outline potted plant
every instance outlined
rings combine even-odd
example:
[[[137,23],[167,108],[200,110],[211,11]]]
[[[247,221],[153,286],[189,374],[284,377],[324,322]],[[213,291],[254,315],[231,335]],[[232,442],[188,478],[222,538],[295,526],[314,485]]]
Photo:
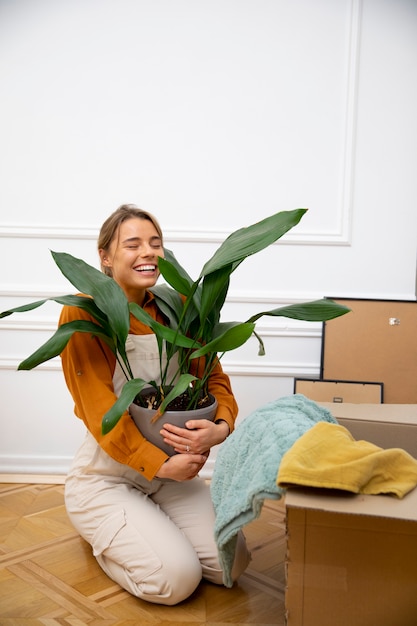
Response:
[[[112,429],[126,410],[135,404],[152,405],[153,421],[160,416],[178,399],[182,400],[182,410],[196,409],[208,395],[207,386],[210,373],[223,354],[242,345],[253,335],[259,340],[259,355],[265,354],[263,342],[256,332],[256,321],[263,316],[279,316],[308,321],[325,321],[347,313],[349,309],[328,299],[283,307],[254,314],[245,322],[221,322],[221,313],[228,291],[231,274],[245,259],[271,245],[297,224],[305,213],[306,208],[277,213],[231,234],[204,265],[197,279],[193,280],[178,262],[172,252],[166,249],[158,264],[160,272],[166,282],[152,289],[160,309],[169,321],[169,326],[160,325],[135,303],[129,303],[123,291],[113,279],[83,261],[65,253],[52,252],[53,259],[62,273],[82,295],[65,295],[38,301],[2,312],[0,318],[16,313],[35,309],[50,299],[60,304],[80,307],[88,311],[95,321],[78,320],[61,325],[50,339],[18,366],[19,370],[28,370],[60,354],[74,332],[86,332],[99,337],[107,343],[115,355],[126,377],[126,381],[116,402],[103,418],[102,429],[104,434]],[[130,313],[149,326],[156,335],[160,354],[161,382],[147,381],[133,377],[126,350]],[[141,398],[144,388],[152,388],[152,401]],[[197,364],[198,375],[190,375],[191,363]],[[175,360],[175,376],[167,374],[173,361]],[[166,364],[161,360],[164,348],[167,356]]]

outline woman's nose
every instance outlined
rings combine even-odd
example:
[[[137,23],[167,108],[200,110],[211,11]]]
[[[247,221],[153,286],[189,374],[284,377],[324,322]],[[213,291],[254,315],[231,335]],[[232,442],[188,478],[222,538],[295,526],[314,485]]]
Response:
[[[152,256],[154,252],[154,251],[151,245],[146,243],[143,243],[140,248],[139,252],[141,256]]]

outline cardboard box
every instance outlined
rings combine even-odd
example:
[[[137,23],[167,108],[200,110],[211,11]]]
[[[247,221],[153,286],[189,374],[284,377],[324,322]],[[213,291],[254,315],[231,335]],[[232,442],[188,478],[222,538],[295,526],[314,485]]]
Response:
[[[320,405],[326,407],[338,421],[342,425],[348,429],[356,440],[363,439],[371,442],[383,448],[399,447],[404,449],[417,459],[417,404],[367,404],[319,402]]]
[[[287,523],[287,575],[286,606],[288,626],[417,626],[417,488],[401,499],[391,496],[365,496],[330,490],[290,488],[285,495]],[[384,447],[402,447],[414,456],[417,444],[417,405],[368,405],[319,403],[329,408],[338,420],[353,433],[356,439],[366,439]]]
[[[327,322],[323,323],[320,378],[358,381],[379,381],[384,383],[384,403],[417,403],[417,301],[407,301],[332,298],[336,302],[346,305],[352,310],[348,314]]]
[[[309,490],[289,489],[286,496],[287,526],[287,574],[286,607],[288,626],[416,626],[417,619],[417,489],[410,492],[402,501],[389,496],[351,496],[339,493],[334,495],[313,493]]]
[[[300,378],[294,378],[294,393],[300,393],[317,402],[328,402],[341,403],[345,402],[352,403],[383,403],[383,384],[378,382],[364,382],[333,380],[323,380]]]

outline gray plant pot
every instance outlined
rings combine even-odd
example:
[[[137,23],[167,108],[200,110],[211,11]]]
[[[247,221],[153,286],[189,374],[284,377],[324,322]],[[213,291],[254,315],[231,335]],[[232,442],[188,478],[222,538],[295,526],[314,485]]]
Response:
[[[135,424],[145,438],[171,456],[176,453],[173,447],[165,443],[162,436],[159,434],[164,425],[168,423],[184,428],[187,420],[205,419],[213,421],[216,414],[218,403],[214,396],[210,396],[213,398],[213,402],[210,406],[193,410],[181,411],[167,411],[153,423],[151,421],[157,411],[133,404],[130,405],[129,412]]]

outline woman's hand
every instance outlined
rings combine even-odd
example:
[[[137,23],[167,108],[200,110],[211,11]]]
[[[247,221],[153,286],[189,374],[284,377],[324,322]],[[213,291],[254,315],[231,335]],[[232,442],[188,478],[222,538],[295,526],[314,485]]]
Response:
[[[229,426],[224,420],[217,423],[203,419],[201,420],[189,420],[186,424],[186,428],[181,428],[167,423],[160,432],[167,444],[173,446],[176,452],[182,453],[201,454],[208,456],[211,447],[221,443],[225,440],[229,433]]]
[[[200,471],[204,465],[207,459],[207,455],[193,454],[188,454],[184,455],[180,454],[176,454],[168,459],[161,467],[157,473],[155,478],[168,478],[179,482],[193,479]]]

